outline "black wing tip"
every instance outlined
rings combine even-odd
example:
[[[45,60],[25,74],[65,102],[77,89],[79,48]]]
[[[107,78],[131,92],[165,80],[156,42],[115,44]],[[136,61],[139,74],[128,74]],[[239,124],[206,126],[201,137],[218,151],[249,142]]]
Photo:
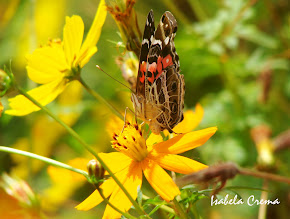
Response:
[[[155,21],[154,20],[154,14],[152,9],[151,9],[148,14],[147,16],[147,20]]]

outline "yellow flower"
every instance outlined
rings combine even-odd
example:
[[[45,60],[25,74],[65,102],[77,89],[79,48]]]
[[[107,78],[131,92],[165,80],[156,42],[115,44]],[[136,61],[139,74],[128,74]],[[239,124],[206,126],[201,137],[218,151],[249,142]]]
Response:
[[[103,24],[105,20],[107,12],[106,11],[105,1],[101,0],[95,17],[92,25],[83,44],[82,44],[84,29],[84,24],[80,16],[67,17],[63,33],[63,43],[59,40],[53,40],[46,46],[36,49],[32,54],[27,57],[28,61],[27,69],[29,78],[33,81],[42,85],[27,92],[42,105],[46,105],[54,100],[66,87],[69,82],[77,77],[81,69],[97,51],[96,43],[98,42]],[[23,116],[40,109],[29,100],[22,95],[19,95],[8,100],[11,109],[6,111],[7,114],[19,116]]]
[[[109,167],[135,200],[137,196],[137,189],[141,187],[142,181],[142,172],[155,191],[165,200],[170,202],[176,195],[180,194],[179,189],[171,178],[163,168],[179,173],[186,174],[200,170],[208,166],[177,154],[193,149],[203,144],[216,132],[217,128],[213,127],[197,131],[179,135],[162,143],[161,135],[151,135],[146,142],[142,133],[137,125],[133,126],[128,122],[123,132],[119,135],[113,135],[112,147],[120,152],[103,153],[98,154]],[[110,196],[109,202],[116,206],[122,211],[128,211],[132,204],[111,177],[100,186],[106,198]],[[76,207],[79,210],[88,210],[94,207],[103,201],[98,191],[96,189],[89,197]],[[103,218],[120,218],[120,214],[107,205]]]

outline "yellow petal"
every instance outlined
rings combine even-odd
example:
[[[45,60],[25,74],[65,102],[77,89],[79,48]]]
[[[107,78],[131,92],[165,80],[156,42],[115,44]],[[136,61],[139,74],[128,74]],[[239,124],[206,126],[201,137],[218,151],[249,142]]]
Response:
[[[33,81],[37,83],[44,84],[48,83],[62,77],[63,74],[69,67],[66,62],[66,61],[62,47],[60,43],[52,42],[51,41],[51,45],[36,49],[32,54],[27,56],[27,60],[28,62],[27,67],[28,77]]]
[[[87,51],[81,55],[77,61],[79,66],[82,68],[90,59],[97,51],[97,47],[95,46],[90,48]]]
[[[137,193],[138,187],[141,188],[142,180],[142,171],[140,163],[134,162],[130,167],[129,172],[122,184],[123,184],[125,188],[135,201],[137,197]],[[119,209],[124,212],[128,211],[132,205],[132,204],[127,197],[123,191],[118,187],[117,188],[112,194],[109,200],[110,202],[111,203]],[[104,213],[103,218],[120,218],[121,214],[116,211],[108,205],[107,206]]]
[[[62,106],[67,106],[71,107],[76,105],[81,102],[83,92],[82,91],[82,86],[79,81],[75,80],[73,81],[71,81],[66,88],[58,98],[58,104],[60,104]]]
[[[152,159],[159,165],[164,168],[168,170],[173,171],[178,173],[187,174],[198,171],[202,169],[207,168],[207,165],[205,165],[194,160],[179,155],[165,154],[158,154],[157,156],[149,155],[148,154],[148,158]]]
[[[176,126],[173,130],[174,132],[179,133],[186,133],[191,131],[198,126],[202,119],[204,114],[204,111],[201,105],[199,104],[197,104],[195,108],[195,112],[192,110],[187,110],[184,114],[184,120]]]
[[[96,206],[103,201],[103,200],[98,191],[99,190],[95,190],[90,196],[77,206],[75,207],[79,210],[81,210],[85,211],[90,209]],[[101,189],[103,189],[103,194],[107,197],[113,192],[117,190],[118,190],[119,187],[112,178],[111,178],[107,180],[101,185]],[[120,180],[120,181],[123,185],[129,174],[131,169],[133,169],[129,167],[135,166],[133,161],[131,159],[131,163],[127,166],[124,166],[121,162],[120,165],[121,167],[119,172],[114,175]],[[111,166],[108,167],[111,169]]]
[[[95,47],[99,39],[101,32],[102,27],[105,21],[107,13],[106,5],[105,4],[105,0],[101,0],[98,7],[94,20],[83,44],[81,50],[77,59],[77,63],[79,63],[81,67],[82,66],[83,66],[87,63],[89,59],[88,57],[91,57],[96,51],[96,47]]]
[[[42,105],[44,106],[53,101],[65,88],[67,84],[66,80],[62,79],[64,78],[58,78],[60,79],[56,80],[44,85],[42,85],[27,92],[30,95],[37,101]],[[40,108],[33,103],[28,99],[22,95],[17,95],[16,97],[8,99],[9,103],[9,105],[11,108],[10,110],[6,110],[5,113],[8,114],[16,116],[23,116],[28,114],[32,112],[40,110]]]
[[[173,199],[176,195],[180,194],[179,188],[176,185],[170,176],[157,164],[152,160],[145,158],[141,163],[144,175],[150,184],[154,189],[164,200],[169,201]]]
[[[157,143],[159,143],[163,141],[163,139],[161,135],[157,135],[153,133],[152,132],[146,141],[146,145],[153,145]]]
[[[120,152],[113,152],[109,153],[98,153],[98,154],[103,161],[108,165],[110,169],[113,173],[117,173],[126,167],[127,167],[132,163],[132,159],[125,155]]]
[[[84,24],[80,16],[75,15],[71,17],[66,17],[66,23],[64,27],[63,36],[64,50],[68,65],[71,66],[75,67],[73,64],[76,59],[78,54],[79,54],[83,38],[84,28]]]
[[[81,203],[78,206],[74,207],[78,210],[87,211],[101,203],[103,200],[103,199],[99,193],[98,189],[97,191],[96,189],[92,194]],[[116,185],[113,179],[108,179],[110,180],[107,180],[100,186],[103,192],[103,194],[106,198],[107,197],[112,193],[115,188]]]
[[[173,138],[163,142],[153,145],[151,153],[155,156],[155,153],[175,154],[179,154],[184,152],[195,148],[203,144],[217,131],[217,127],[212,127],[204,129],[201,130],[183,134],[181,134]]]

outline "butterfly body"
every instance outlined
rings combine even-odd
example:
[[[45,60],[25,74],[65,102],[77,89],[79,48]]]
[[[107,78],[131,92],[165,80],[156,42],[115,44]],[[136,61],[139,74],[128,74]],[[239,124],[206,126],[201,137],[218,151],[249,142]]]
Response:
[[[175,50],[174,39],[177,28],[177,23],[173,15],[169,12],[165,12],[162,16],[159,24],[156,30],[155,30],[153,13],[152,10],[148,14],[144,32],[141,50],[138,74],[137,80],[136,93],[133,93],[131,97],[137,117],[138,117],[148,123],[150,128],[153,133],[158,134],[165,129],[171,132],[175,125],[176,125],[183,119],[184,93],[185,92],[183,75],[179,73],[180,69],[179,58]]]

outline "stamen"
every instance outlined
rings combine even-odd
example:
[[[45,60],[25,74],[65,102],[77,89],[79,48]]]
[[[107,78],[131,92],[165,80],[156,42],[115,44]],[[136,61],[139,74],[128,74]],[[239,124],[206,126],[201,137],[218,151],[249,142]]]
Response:
[[[115,133],[114,133],[113,137],[114,141],[112,141],[112,147],[126,155],[136,161],[141,161],[146,157],[148,153],[145,139],[142,136],[142,132],[137,124],[131,124],[127,121],[124,127],[124,128],[118,137]]]

